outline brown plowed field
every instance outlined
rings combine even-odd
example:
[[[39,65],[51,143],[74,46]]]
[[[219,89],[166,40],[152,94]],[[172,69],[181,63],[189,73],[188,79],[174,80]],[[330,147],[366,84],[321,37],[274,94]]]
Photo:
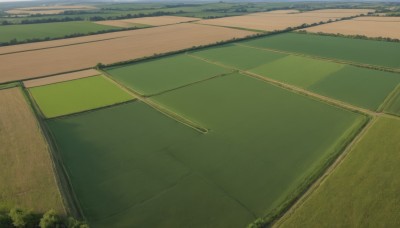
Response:
[[[325,33],[333,34],[356,35],[363,35],[369,37],[382,37],[389,38],[400,39],[400,17],[361,17],[350,20],[348,20],[331,23],[305,29],[305,31],[316,33],[320,32]]]
[[[196,18],[184,17],[174,16],[161,16],[157,17],[147,17],[130,19],[120,20],[99,21],[95,23],[105,25],[121,27],[132,27],[132,25],[139,24],[155,26],[183,23],[183,22],[196,21],[200,19]]]
[[[90,70],[85,70],[76,72],[58,75],[44,78],[36,79],[32,80],[24,81],[24,86],[27,88],[37,87],[40,86],[57,83],[62,82],[69,81],[92,76],[100,75],[101,73],[94,69],[88,69]]]
[[[281,30],[285,29],[289,27],[294,27],[299,26],[303,24],[309,24],[321,22],[325,22],[329,20],[335,20],[340,18],[369,13],[372,10],[354,9],[347,10],[343,9],[330,9],[328,10],[321,10],[311,11],[300,13],[295,13],[288,11],[276,12],[272,11],[270,12],[250,14],[246,15],[207,20],[203,20],[198,23],[222,26],[244,28],[251,29],[268,31]]]
[[[75,45],[10,54],[4,55],[0,55],[0,82],[20,80],[83,69],[92,67],[99,63],[107,64],[154,55],[154,54],[170,52],[201,45],[205,45],[220,41],[249,36],[254,34],[253,32],[219,27],[202,25],[187,23],[130,31],[129,36],[115,39]]]
[[[50,209],[54,209],[61,214],[65,213],[61,198],[55,179],[53,171],[52,164],[47,144],[39,129],[39,127],[33,114],[19,88],[14,88],[0,90],[0,143],[1,147],[0,154],[0,207],[8,208],[17,207],[30,210],[31,208],[35,212],[44,212]]]

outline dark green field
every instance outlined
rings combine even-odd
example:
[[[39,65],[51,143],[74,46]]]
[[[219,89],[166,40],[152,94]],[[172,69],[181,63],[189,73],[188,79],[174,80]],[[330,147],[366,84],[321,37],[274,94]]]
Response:
[[[243,42],[243,44],[262,48],[275,49],[290,52],[301,53],[303,54],[348,61],[365,64],[375,65],[394,68],[400,68],[400,45],[394,42],[390,42],[367,40],[347,38],[336,37],[294,33],[283,33],[285,34],[276,35],[249,41]]]
[[[328,105],[281,89],[258,80],[237,74],[212,79],[153,97],[153,101],[209,129],[209,133],[203,134],[164,115],[139,101],[93,112],[51,120],[47,122],[54,135],[73,185],[86,217],[94,227],[124,226],[151,227],[205,227],[210,226],[243,227],[258,217],[270,213],[296,191],[307,176],[316,171],[330,155],[338,153],[349,134],[357,129],[364,120],[363,116]],[[255,181],[255,177],[263,175],[263,181]]]
[[[76,22],[48,23],[37,24],[21,25],[16,25],[0,26],[0,43],[5,43],[9,42],[14,39],[17,41],[25,41],[29,39],[43,39],[47,38],[52,39],[57,38],[61,38],[67,35],[78,34],[84,34],[93,33],[106,30],[120,30],[120,28],[115,27],[96,24],[92,22],[84,21],[78,21]]]
[[[174,56],[136,64],[126,65],[119,67],[111,68],[107,69],[107,73],[115,79],[123,83],[132,89],[144,95],[151,95],[192,83],[210,78],[217,75],[228,73],[229,70],[191,57],[186,55],[178,55]]]

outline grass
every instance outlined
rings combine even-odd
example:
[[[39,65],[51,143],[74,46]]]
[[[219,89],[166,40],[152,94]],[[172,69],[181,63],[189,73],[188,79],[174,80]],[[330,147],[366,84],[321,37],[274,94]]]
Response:
[[[339,152],[350,132],[358,128],[364,120],[363,116],[310,99],[243,75],[233,74],[209,80],[152,97],[152,101],[209,129],[207,134],[200,133],[162,114],[139,101],[63,118],[49,119],[47,123],[54,136],[71,180],[86,217],[91,225],[97,227],[123,226],[180,227],[243,227],[258,217],[269,213],[287,199],[311,173],[315,172],[328,157]],[[256,178],[262,175],[262,181]]]
[[[368,40],[336,37],[315,35],[313,34],[286,33],[244,42],[244,44],[257,47],[274,49],[322,57],[372,65],[395,68],[400,68],[400,47],[399,43]]]
[[[134,99],[132,96],[107,79],[102,76],[94,76],[96,77],[91,77],[43,86],[31,88],[29,90],[45,117],[50,118],[75,113],[123,102]]]
[[[265,64],[250,70],[251,72],[282,82],[300,87],[328,97],[349,103],[354,105],[372,110],[377,110],[387,97],[395,88],[400,82],[400,74],[363,68],[326,61],[297,56],[288,56]]]
[[[229,70],[205,62],[186,55],[178,55],[175,56],[149,61],[142,63],[126,65],[119,67],[111,68],[106,70],[110,76],[126,85],[130,88],[142,94],[147,95],[157,94],[158,93],[198,81],[204,80],[220,74],[228,73]]]
[[[275,60],[283,58],[288,55],[259,50],[245,47],[232,44],[228,44],[223,46],[210,48],[199,51],[194,52],[190,54],[192,54],[199,57],[222,63],[228,66],[232,66],[241,69],[245,70],[259,66]]]
[[[400,116],[400,90],[398,87],[396,92],[395,90],[393,97],[392,97],[387,105],[384,109],[385,112],[396,115]]]
[[[398,175],[400,171],[399,163],[400,159],[399,153],[400,147],[400,122],[398,119],[381,117],[377,120],[358,144],[352,150],[343,161],[311,195],[306,201],[289,216],[287,220],[283,221],[280,227],[323,227],[327,224],[334,224],[338,227],[400,227],[400,222],[398,216],[400,212],[400,198],[398,192],[400,185],[400,179]]]
[[[20,89],[21,88],[1,89],[0,91],[0,143],[1,147],[0,152],[0,211],[7,210],[16,207],[31,210],[35,213],[43,213],[51,209],[55,210],[61,215],[65,215],[63,203],[55,178],[53,171],[53,167],[49,152],[47,143],[41,133],[40,129],[33,113]]]
[[[61,38],[67,35],[78,34],[76,33],[85,34],[105,30],[109,30],[113,29],[117,30],[120,28],[109,26],[101,25],[86,21],[78,21],[76,22],[47,23],[38,24],[16,25],[1,26],[0,29],[1,36],[0,37],[0,43],[4,42],[9,42],[14,39],[18,41],[24,41],[30,39],[44,39],[48,37],[51,38]]]

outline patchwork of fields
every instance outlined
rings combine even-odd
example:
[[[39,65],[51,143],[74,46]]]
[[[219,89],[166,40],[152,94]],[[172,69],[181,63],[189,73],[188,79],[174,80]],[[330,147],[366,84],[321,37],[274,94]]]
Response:
[[[0,83],[5,82],[25,79],[71,71],[81,69],[90,68],[99,63],[109,64],[112,63],[151,56],[157,53],[164,53],[189,48],[196,46],[205,45],[235,38],[240,38],[253,35],[253,32],[195,24],[184,23],[180,24],[124,32],[125,36],[117,38],[88,43],[83,43],[36,50],[4,55],[0,55],[0,70],[2,74],[0,77]],[[109,33],[104,35],[109,38]]]
[[[190,48],[253,35],[257,33],[231,27],[270,31],[288,27],[351,16],[372,11],[361,9],[335,9],[301,12],[289,9],[191,23],[192,18],[165,16],[100,22],[123,27],[130,23],[152,25],[157,27],[70,39],[0,48],[0,157],[0,168],[7,171],[0,174],[0,186],[0,213],[17,206],[40,214],[53,208],[61,215],[81,216],[92,227],[242,227],[254,222],[281,227],[321,227],[331,223],[342,227],[365,226],[399,226],[398,181],[400,110],[400,43],[289,32],[199,49]],[[161,53],[171,53],[163,57],[152,56]],[[188,48],[176,55],[172,52]],[[137,62],[124,62],[133,59]]]
[[[97,227],[122,226],[129,223],[138,226],[150,225],[154,227],[171,226],[212,226],[220,224],[241,227],[251,222],[256,218],[270,213],[294,194],[305,179],[320,168],[327,158],[339,152],[347,139],[365,120],[363,116],[313,100],[239,74],[231,74],[202,82],[153,97],[152,101],[209,129],[209,133],[203,134],[185,126],[139,101],[80,115],[50,120],[48,124],[55,137],[77,195],[89,222]],[[256,182],[251,178],[261,173],[266,181]],[[99,125],[108,131],[99,131]]]
[[[216,48],[207,49],[191,53],[193,55],[215,63],[219,63],[234,69],[238,69],[286,84],[293,85],[300,88],[364,108],[372,110],[377,110],[400,82],[400,76],[396,73],[374,70],[317,59],[265,50],[261,48],[253,48],[250,46],[244,46],[240,42],[239,44],[227,45]]]

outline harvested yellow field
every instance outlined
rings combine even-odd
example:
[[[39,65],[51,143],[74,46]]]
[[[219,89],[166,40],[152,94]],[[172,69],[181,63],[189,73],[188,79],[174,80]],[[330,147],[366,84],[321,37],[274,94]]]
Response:
[[[355,35],[363,35],[369,37],[383,37],[387,38],[400,39],[400,17],[360,17],[351,20],[347,20],[331,23],[305,29],[305,31],[315,33],[319,32],[332,34]]]
[[[24,87],[29,88],[41,86],[51,84],[68,81],[84,78],[94,76],[102,74],[101,73],[94,69],[88,69],[90,70],[85,70],[76,72],[58,75],[49,77],[24,81]]]
[[[138,24],[155,26],[159,26],[172,24],[185,23],[183,22],[197,21],[200,19],[196,18],[186,17],[172,16],[160,16],[156,17],[148,17],[129,19],[119,20],[99,21],[95,23],[106,25],[121,27],[132,27],[132,25]]]
[[[257,13],[240,16],[222,18],[207,20],[203,20],[198,23],[220,26],[243,28],[249,29],[269,31],[279,30],[283,30],[289,27],[294,27],[299,26],[303,24],[311,24],[321,22],[325,22],[329,20],[334,20],[345,17],[354,16],[362,14],[366,14],[372,10],[355,9],[345,10],[347,9],[341,9],[337,10],[333,9],[323,10],[310,11],[301,13],[297,13],[290,11],[286,11],[276,12],[274,11],[262,13]]]
[[[27,15],[40,14],[49,15],[54,14],[58,14],[62,13],[66,11],[89,10],[92,10],[97,8],[93,6],[83,5],[75,5],[71,6],[61,5],[56,5],[52,6],[33,7],[29,7],[12,9],[5,12],[9,14],[20,15]]]
[[[94,67],[97,63],[109,64],[117,62],[140,58],[156,54],[169,52],[189,48],[196,46],[205,45],[235,38],[240,38],[256,34],[254,32],[220,27],[187,23],[136,30],[125,32],[126,36],[114,39],[88,43],[29,51],[11,54],[0,55],[0,82],[5,82],[32,78]]]
[[[7,208],[17,207],[30,210],[31,209],[35,212],[41,213],[54,208],[59,214],[65,214],[61,196],[56,182],[49,150],[46,142],[40,131],[38,124],[20,89],[18,88],[0,90],[0,143],[1,147],[0,154],[0,208]]]

